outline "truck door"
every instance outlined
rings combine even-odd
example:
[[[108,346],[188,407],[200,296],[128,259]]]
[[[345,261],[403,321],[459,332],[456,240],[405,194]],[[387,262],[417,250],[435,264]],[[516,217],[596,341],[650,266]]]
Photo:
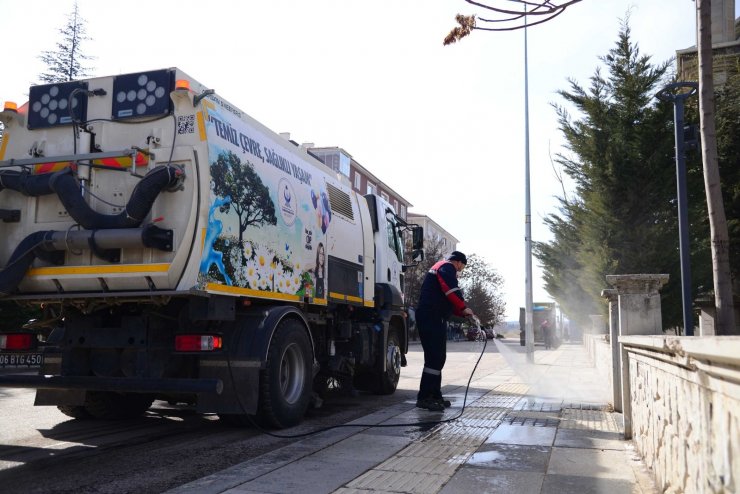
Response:
[[[398,234],[393,214],[385,212],[390,210],[390,206],[379,201],[378,216],[379,230],[377,234],[378,235],[376,264],[377,268],[376,275],[376,281],[380,283],[386,283],[394,286],[401,292],[401,283],[400,279],[402,270],[403,251],[401,241]]]

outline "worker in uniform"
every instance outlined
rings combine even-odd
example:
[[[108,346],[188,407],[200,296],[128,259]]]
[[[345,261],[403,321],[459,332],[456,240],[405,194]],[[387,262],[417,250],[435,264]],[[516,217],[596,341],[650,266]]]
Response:
[[[420,291],[418,306],[416,310],[416,321],[420,339],[424,352],[424,366],[420,382],[416,406],[431,411],[442,411],[451,403],[443,398],[441,391],[441,372],[446,359],[447,320],[453,315],[464,317],[475,317],[474,313],[465,303],[461,290],[458,285],[457,273],[463,270],[467,262],[465,254],[454,250],[447,258],[434,264],[425,276]]]

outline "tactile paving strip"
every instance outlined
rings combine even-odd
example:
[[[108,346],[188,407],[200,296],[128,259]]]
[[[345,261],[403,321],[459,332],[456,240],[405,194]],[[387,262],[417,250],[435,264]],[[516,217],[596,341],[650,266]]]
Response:
[[[512,408],[521,400],[521,396],[508,394],[494,394],[490,393],[473,402],[472,406],[479,408]]]
[[[529,389],[528,385],[520,383],[505,383],[495,387],[494,390],[497,394],[508,393],[510,394],[519,395],[518,398],[521,398],[521,395],[526,395]]]
[[[543,401],[525,399],[518,402],[514,408],[516,410],[530,411],[547,412],[558,412],[562,409],[561,402]]]
[[[423,473],[452,476],[460,465],[465,462],[460,459],[453,459],[445,460],[437,458],[428,458],[405,456],[394,456],[384,462],[375,468],[378,470],[393,471],[398,471],[412,473]]]
[[[503,419],[503,422],[511,425],[551,427],[556,427],[560,424],[559,413],[557,412],[541,412],[513,411],[508,413]]]
[[[407,472],[376,470],[375,469],[367,472],[346,485],[350,488],[369,490],[373,492],[394,492],[418,494],[426,494],[436,492],[440,490],[444,483],[448,481],[450,477],[446,475],[428,474],[410,474]]]
[[[621,428],[615,419],[615,414],[609,412],[605,410],[594,410],[575,408],[567,408],[562,410],[560,427],[569,429],[590,430],[595,430],[611,432],[622,432]]]
[[[436,442],[450,445],[469,446],[476,447],[484,442],[488,438],[491,433],[491,429],[476,427],[468,427],[455,421],[454,425],[450,424],[434,433],[431,438]]]
[[[397,456],[406,456],[421,457],[443,459],[458,459],[462,458],[467,459],[477,449],[478,445],[474,444],[451,444],[435,439],[433,440],[426,440],[414,443],[397,453]]]

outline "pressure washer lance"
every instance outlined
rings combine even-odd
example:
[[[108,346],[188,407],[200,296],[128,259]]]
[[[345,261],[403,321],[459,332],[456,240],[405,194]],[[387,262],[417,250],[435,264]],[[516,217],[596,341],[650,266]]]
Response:
[[[378,424],[361,424],[355,423],[334,425],[325,427],[304,433],[289,435],[277,434],[264,429],[248,414],[245,415],[255,428],[267,435],[278,438],[290,439],[306,437],[333,429],[347,427],[381,428],[392,427],[401,427],[432,426],[455,421],[463,415],[466,407],[468,393],[473,376],[486,349],[487,345],[487,337],[483,337],[483,345],[480,354],[476,361],[467,383],[462,407],[458,413],[454,416],[446,419],[423,421],[412,423]],[[479,333],[485,334],[481,328],[480,321],[475,315],[471,317],[476,326]],[[240,398],[238,399],[243,411],[245,410]],[[229,358],[228,364],[231,373],[231,363]],[[235,395],[239,397],[239,393]]]

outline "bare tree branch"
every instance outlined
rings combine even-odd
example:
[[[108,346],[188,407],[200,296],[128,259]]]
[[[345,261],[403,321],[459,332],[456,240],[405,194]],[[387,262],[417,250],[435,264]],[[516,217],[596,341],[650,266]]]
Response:
[[[546,22],[563,13],[565,9],[582,0],[562,0],[558,1],[546,0],[539,2],[523,0],[489,0],[488,4],[470,0],[464,0],[469,4],[495,13],[498,17],[492,18],[485,18],[473,15],[465,16],[457,13],[456,20],[459,25],[451,30],[442,42],[445,46],[453,43],[469,35],[473,30],[492,31],[511,31],[533,26]],[[496,24],[496,27],[484,27],[477,25],[477,22]],[[515,6],[506,8],[497,5],[506,2]],[[537,16],[534,21],[527,20],[531,16]]]

